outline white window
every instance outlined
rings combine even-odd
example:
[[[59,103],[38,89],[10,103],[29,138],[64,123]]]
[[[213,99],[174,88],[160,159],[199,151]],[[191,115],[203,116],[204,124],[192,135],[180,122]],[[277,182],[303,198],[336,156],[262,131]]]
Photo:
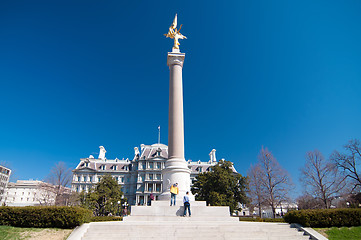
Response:
[[[89,176],[89,181],[92,182],[92,176]]]
[[[83,181],[86,182],[87,178],[86,176],[83,176]]]

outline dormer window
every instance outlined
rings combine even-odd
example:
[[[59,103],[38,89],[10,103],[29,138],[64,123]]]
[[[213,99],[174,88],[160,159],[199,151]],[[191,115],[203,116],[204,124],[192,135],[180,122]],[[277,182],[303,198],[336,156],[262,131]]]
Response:
[[[89,163],[87,161],[85,164],[85,167],[89,167]]]
[[[106,169],[105,165],[101,165],[100,168],[101,170],[105,170]]]
[[[111,166],[112,171],[113,170],[117,170],[117,166],[116,165],[112,165],[114,166]]]
[[[198,172],[202,172],[202,167],[198,167],[197,170],[198,168]]]

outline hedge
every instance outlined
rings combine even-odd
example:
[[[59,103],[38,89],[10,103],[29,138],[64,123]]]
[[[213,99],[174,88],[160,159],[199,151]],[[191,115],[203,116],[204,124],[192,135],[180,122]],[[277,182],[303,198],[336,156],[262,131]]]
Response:
[[[85,222],[89,222],[92,215],[91,211],[83,208],[77,207],[54,207],[56,206],[48,207],[37,206],[35,207],[12,207],[4,206],[0,208],[0,225],[7,225],[17,227],[24,227],[47,228],[73,228],[80,225]]]
[[[305,210],[291,211],[286,214],[284,218],[286,222],[291,223],[298,223],[305,227],[342,227],[361,226],[361,209],[349,208],[351,209],[321,209]]]
[[[95,222],[110,221],[122,221],[123,218],[122,217],[112,216],[93,216],[92,218],[91,216],[90,222]]]
[[[258,218],[248,217],[239,217],[239,221],[257,222],[284,222],[286,221],[282,218],[262,218],[256,217]]]

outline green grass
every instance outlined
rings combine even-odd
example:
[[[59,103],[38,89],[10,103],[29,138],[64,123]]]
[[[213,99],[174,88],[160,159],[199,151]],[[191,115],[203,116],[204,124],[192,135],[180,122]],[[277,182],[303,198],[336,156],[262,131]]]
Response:
[[[329,228],[314,228],[316,231],[326,233],[329,240],[360,240],[361,238],[361,226],[357,226],[359,227],[349,227],[351,228],[345,227],[339,228],[335,227]]]
[[[20,240],[29,238],[27,237],[26,236],[26,232],[33,231],[40,231],[43,229],[31,228],[22,228],[7,226],[0,226],[0,239],[7,240]]]

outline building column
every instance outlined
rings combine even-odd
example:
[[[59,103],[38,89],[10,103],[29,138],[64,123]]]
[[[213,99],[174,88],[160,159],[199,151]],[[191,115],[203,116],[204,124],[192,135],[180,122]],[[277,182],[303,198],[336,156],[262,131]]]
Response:
[[[184,53],[170,52],[167,57],[167,64],[170,70],[169,91],[169,104],[168,149],[168,159],[165,163],[165,167],[162,171],[163,177],[163,191],[159,198],[162,200],[166,200],[170,199],[170,186],[175,183],[178,183],[179,193],[177,197],[178,198],[182,199],[186,192],[190,190],[190,171],[184,157],[184,132],[183,109],[183,92],[182,71],[185,55]],[[194,200],[193,196],[189,197]]]

